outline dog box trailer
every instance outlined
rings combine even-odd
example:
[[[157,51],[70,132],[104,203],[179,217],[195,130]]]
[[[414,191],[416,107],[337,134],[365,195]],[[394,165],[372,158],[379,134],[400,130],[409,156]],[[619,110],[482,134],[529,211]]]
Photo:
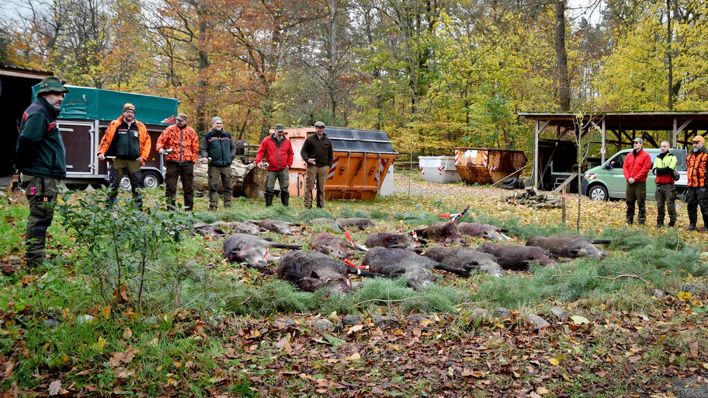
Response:
[[[164,181],[164,159],[155,149],[157,139],[167,125],[173,122],[179,103],[177,99],[85,87],[66,85],[69,91],[66,95],[57,122],[66,150],[67,174],[66,183],[69,188],[80,189],[90,185],[97,187],[108,184],[108,171],[106,162],[99,160],[97,155],[100,142],[110,122],[118,118],[122,113],[122,108],[125,103],[132,103],[136,108],[136,119],[145,124],[151,139],[151,149],[146,163],[142,168],[143,181],[146,188],[155,188]],[[125,178],[120,184],[124,187],[129,187],[129,180]],[[35,95],[38,88],[36,84],[33,88]]]
[[[393,164],[398,153],[394,149],[387,134],[383,131],[377,130],[366,130],[338,127],[326,127],[325,132],[331,141],[333,148],[333,162],[325,185],[326,191],[326,200],[341,199],[374,200],[378,194],[387,193],[389,188],[385,181],[389,169]],[[287,136],[291,141],[294,153],[294,159],[289,176],[290,180],[289,189],[290,194],[294,196],[303,196],[305,191],[305,178],[307,166],[300,153],[305,140],[308,136],[315,133],[315,127],[285,129]]]

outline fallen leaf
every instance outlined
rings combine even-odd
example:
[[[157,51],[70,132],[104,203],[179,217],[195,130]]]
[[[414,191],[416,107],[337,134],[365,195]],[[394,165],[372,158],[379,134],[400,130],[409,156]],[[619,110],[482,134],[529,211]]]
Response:
[[[578,325],[585,324],[589,324],[590,322],[589,320],[584,317],[575,315],[570,317],[574,324]]]
[[[349,335],[351,334],[362,330],[364,326],[360,324],[352,326],[348,329],[346,334]]]
[[[50,383],[49,388],[49,396],[54,396],[58,395],[61,390],[61,386],[62,384],[60,380],[55,380]]]
[[[677,298],[681,301],[685,302],[690,300],[693,296],[692,293],[684,291],[680,291],[677,295]]]
[[[345,360],[350,361],[357,361],[361,360],[361,357],[359,353],[357,352],[356,352],[350,356],[345,358]]]
[[[94,349],[95,347],[98,351],[102,351],[104,348],[107,342],[108,341],[104,338],[102,337],[99,337],[97,342],[94,345]]]
[[[111,305],[107,305],[107,306],[101,308],[100,312],[101,316],[105,319],[109,319],[111,312]]]
[[[128,326],[124,331],[122,336],[123,336],[124,339],[130,339],[132,336],[132,331]]]

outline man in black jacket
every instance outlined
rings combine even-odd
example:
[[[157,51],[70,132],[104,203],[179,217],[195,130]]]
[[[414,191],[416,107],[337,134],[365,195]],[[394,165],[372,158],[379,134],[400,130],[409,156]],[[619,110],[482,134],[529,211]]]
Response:
[[[56,120],[60,112],[64,96],[68,91],[56,77],[47,77],[40,82],[36,100],[24,111],[16,150],[17,154],[16,167],[23,175],[30,211],[27,223],[26,236],[26,262],[28,266],[36,266],[45,260],[45,250],[46,232],[52,221],[56,202],[57,186],[60,180],[66,177],[66,167],[65,148]]]
[[[231,171],[231,164],[236,154],[236,146],[231,134],[223,130],[223,120],[218,116],[214,116],[211,123],[212,127],[210,131],[205,135],[202,141],[201,150],[202,162],[208,161],[209,210],[216,210],[218,206],[218,195],[219,181],[221,181],[223,195],[224,207],[228,209],[231,205],[232,194]]]
[[[301,150],[301,156],[307,165],[306,180],[306,187],[304,197],[304,206],[309,209],[312,207],[312,191],[316,183],[317,186],[317,208],[323,208],[325,201],[325,185],[331,165],[333,161],[333,154],[332,143],[325,133],[325,126],[323,122],[317,121],[315,125],[316,132],[308,137],[305,141]]]

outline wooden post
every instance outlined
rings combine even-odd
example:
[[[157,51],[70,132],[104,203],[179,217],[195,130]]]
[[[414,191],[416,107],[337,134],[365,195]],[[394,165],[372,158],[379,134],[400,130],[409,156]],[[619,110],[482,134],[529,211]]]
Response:
[[[601,164],[604,164],[606,156],[606,121],[604,117],[603,116],[601,127],[601,138],[602,142],[601,147]]]
[[[534,154],[533,183],[534,189],[538,189],[539,181],[539,149],[540,124],[540,120],[536,120],[535,128],[534,143]]]

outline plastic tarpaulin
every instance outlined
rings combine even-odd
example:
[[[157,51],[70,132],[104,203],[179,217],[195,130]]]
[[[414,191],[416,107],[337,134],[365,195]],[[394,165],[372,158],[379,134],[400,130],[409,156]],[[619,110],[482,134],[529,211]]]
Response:
[[[136,108],[136,119],[146,124],[171,124],[170,118],[176,116],[179,102],[177,99],[100,89],[85,87],[66,85],[69,91],[65,96],[59,118],[64,119],[95,120],[112,120],[118,118],[122,113],[122,106],[126,103],[132,103]],[[32,92],[35,96],[39,85],[35,85]]]

